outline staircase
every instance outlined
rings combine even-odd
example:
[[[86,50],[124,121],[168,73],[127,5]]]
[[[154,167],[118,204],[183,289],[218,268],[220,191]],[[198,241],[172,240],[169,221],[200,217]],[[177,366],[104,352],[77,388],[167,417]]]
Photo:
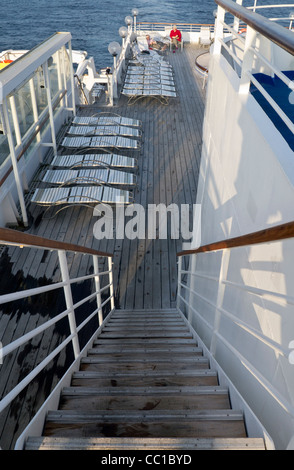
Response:
[[[210,369],[209,362],[197,345],[192,333],[184,318],[177,310],[145,311],[133,311],[115,310],[88,352],[88,356],[81,360],[80,370],[73,374],[71,386],[63,389],[60,399],[59,409],[48,413],[42,437],[30,437],[26,443],[26,450],[59,450],[108,450],[121,449],[125,450],[224,449],[235,449],[265,450],[264,439],[248,438],[242,412],[231,409],[228,390],[218,385],[217,373]]]

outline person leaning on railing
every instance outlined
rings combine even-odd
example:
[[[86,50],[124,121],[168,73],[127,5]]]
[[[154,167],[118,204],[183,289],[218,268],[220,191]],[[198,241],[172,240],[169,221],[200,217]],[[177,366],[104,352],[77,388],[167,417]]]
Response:
[[[172,43],[171,46],[172,50],[174,45],[174,49],[175,48],[173,51],[174,53],[176,48],[177,50],[178,48],[178,46],[181,41],[181,32],[178,30],[176,25],[173,25],[173,28],[170,33],[171,43]]]

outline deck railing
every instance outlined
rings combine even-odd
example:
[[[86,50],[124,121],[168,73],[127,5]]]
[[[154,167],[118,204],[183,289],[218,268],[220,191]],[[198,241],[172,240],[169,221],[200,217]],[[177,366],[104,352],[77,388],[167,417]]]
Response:
[[[276,305],[289,305],[289,311],[294,305],[294,296],[282,291],[282,289],[268,290],[258,284],[255,286],[240,282],[234,279],[229,279],[229,263],[233,250],[237,250],[243,247],[247,248],[261,245],[272,244],[294,238],[294,221],[230,239],[226,239],[177,253],[178,259],[178,282],[177,307],[194,326],[197,324],[197,331],[201,330],[203,336],[200,338],[212,357],[219,361],[218,353],[222,357],[223,349],[227,350],[235,362],[239,361],[240,368],[244,367],[265,391],[270,393],[271,397],[283,408],[283,412],[288,413],[293,421],[294,407],[287,395],[283,395],[276,385],[270,384],[265,371],[258,370],[251,357],[247,355],[244,341],[248,340],[247,347],[252,344],[248,336],[255,339],[275,357],[280,357],[290,362],[294,341],[287,346],[276,340],[276,335],[271,336],[256,326],[249,315],[245,317],[241,302],[246,303],[246,298],[254,306],[258,305],[258,301],[252,299],[260,299],[262,303],[268,301]],[[198,256],[213,256],[213,252],[223,254],[216,260],[217,268],[213,271],[203,271],[204,259],[197,265]],[[227,328],[231,335],[233,330],[236,334],[241,331],[245,334],[245,338],[240,334],[238,340],[242,346],[238,349],[235,341],[229,341],[226,335]],[[230,298],[235,310],[228,310],[228,302],[224,302],[225,295]],[[200,310],[200,305],[206,310],[207,316]],[[240,259],[244,261],[241,251],[237,252]],[[217,296],[211,285],[217,286]],[[208,287],[203,291],[203,281]],[[207,266],[211,266],[212,261],[208,260]],[[224,319],[220,328],[220,318]],[[256,348],[256,354],[260,353],[260,349]],[[260,322],[260,315],[256,314]],[[277,310],[277,318],[280,312]],[[265,316],[264,321],[268,321]],[[234,259],[236,263],[236,255]]]
[[[169,33],[172,28],[173,23],[154,22],[137,22],[137,33],[148,31],[165,31]],[[177,27],[183,32],[188,32],[192,33],[194,32],[198,33],[201,31],[201,27],[205,26],[210,28],[210,31],[213,32],[214,30],[214,24],[209,24],[187,23],[182,23],[177,22]]]
[[[2,364],[6,356],[32,340],[36,336],[44,332],[65,318],[69,320],[69,335],[43,360],[35,367],[11,390],[0,400],[0,413],[4,410],[20,393],[55,357],[71,343],[75,360],[79,359],[81,352],[81,343],[79,337],[79,332],[88,325],[94,317],[98,319],[97,323],[100,327],[107,312],[114,310],[114,297],[112,263],[112,255],[77,245],[55,241],[13,230],[0,228],[0,245],[16,245],[20,250],[26,247],[57,252],[58,264],[62,281],[48,285],[0,295],[0,305],[40,295],[63,288],[66,309],[45,322],[41,325],[8,344],[0,344],[0,358]],[[80,253],[85,256],[91,256],[93,263],[93,273],[87,275],[71,278],[67,258],[67,253]],[[92,294],[87,295],[77,302],[73,302],[73,285],[88,280],[93,280]],[[76,315],[76,310],[90,300],[97,302],[97,307],[91,312],[87,312],[81,323],[77,326]],[[107,270],[99,273],[98,261],[100,256],[107,259]],[[108,276],[108,282],[101,288],[103,276]]]
[[[275,75],[288,87],[289,95],[294,89],[293,81],[274,64],[271,60],[261,53],[257,44],[257,38],[259,34],[266,38],[280,48],[290,54],[294,56],[294,37],[293,32],[256,13],[252,12],[231,0],[215,0],[218,5],[215,34],[215,42],[213,50],[213,54],[221,54],[223,47],[240,70],[240,76],[239,93],[244,94],[249,92],[251,84],[254,85],[292,133],[294,132],[294,125],[292,121],[286,113],[281,107],[270,95],[254,75],[254,64],[257,59],[269,70],[268,75],[274,77]],[[239,47],[243,49],[242,53],[236,54],[235,50],[232,46],[233,41],[227,41],[227,36],[223,32],[229,30],[234,40],[238,40]],[[228,24],[225,20],[226,12],[234,16],[234,20],[233,24]],[[240,20],[242,23],[242,27],[245,32],[244,35],[240,35]]]
[[[190,286],[182,282],[182,276],[193,276],[206,278],[204,277],[208,277],[192,269],[188,270],[184,269],[183,262],[185,256],[198,255],[202,253],[206,253],[235,248],[265,243],[270,243],[291,238],[294,238],[294,222],[290,222],[241,236],[223,240],[201,246],[196,249],[185,250],[177,253],[178,258],[178,293],[177,302],[179,310],[181,301],[186,305],[193,310],[193,306],[189,305],[186,299],[182,294],[182,288],[186,290],[190,290]],[[243,285],[241,287],[249,292],[253,292],[259,295],[269,294],[268,291]],[[227,281],[223,279],[209,277],[209,279],[236,287],[240,287],[239,284]],[[270,294],[285,299],[294,305],[294,296],[292,297],[272,292]],[[194,291],[193,293],[197,295]]]

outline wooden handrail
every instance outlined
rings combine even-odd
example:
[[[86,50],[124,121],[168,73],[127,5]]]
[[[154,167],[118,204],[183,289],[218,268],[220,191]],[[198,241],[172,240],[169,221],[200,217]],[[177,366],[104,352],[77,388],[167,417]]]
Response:
[[[187,250],[177,253],[177,256],[183,256],[187,255],[207,252],[216,251],[228,248],[235,248],[243,246],[247,246],[256,244],[272,242],[285,239],[294,237],[294,221],[283,224],[247,234],[229,239],[224,240],[205,245],[202,246],[196,249]]]
[[[30,234],[11,229],[0,228],[0,244],[15,244],[21,246],[21,247],[26,246],[39,248],[52,250],[53,249],[57,250],[61,250],[86,254],[107,257],[113,257],[113,254],[103,252],[82,246],[65,242],[61,242]]]

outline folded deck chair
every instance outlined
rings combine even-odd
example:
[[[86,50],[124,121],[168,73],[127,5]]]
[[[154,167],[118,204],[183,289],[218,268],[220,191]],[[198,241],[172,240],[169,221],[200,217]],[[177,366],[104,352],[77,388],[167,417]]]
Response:
[[[174,85],[174,81],[173,77],[162,75],[162,76],[158,74],[150,75],[147,74],[145,75],[127,74],[125,78],[125,83],[154,83],[170,85]]]
[[[43,206],[48,206],[47,210],[52,207],[63,206],[61,210],[72,205],[85,205],[87,206],[100,203],[113,204],[132,204],[132,196],[130,192],[122,189],[98,186],[78,187],[66,188],[62,187],[41,189],[41,188],[36,189],[31,200],[32,203]]]
[[[42,182],[55,185],[66,185],[73,184],[77,185],[100,184],[105,184],[117,186],[135,186],[136,182],[135,174],[116,170],[104,169],[100,168],[98,169],[77,169],[79,170],[69,169],[47,170],[47,171],[42,179]]]
[[[211,38],[210,27],[208,26],[202,26],[200,29],[200,40],[199,38],[200,44],[201,46],[210,45],[211,43]]]
[[[133,170],[137,169],[137,161],[135,158],[114,154],[74,154],[72,155],[59,155],[54,157],[50,165],[52,167],[70,168],[89,167],[101,167],[117,169],[124,170]]]
[[[141,127],[143,123],[139,120],[118,116],[110,116],[112,115],[106,116],[95,115],[91,116],[75,116],[71,124],[84,125],[88,125],[86,126],[95,125],[93,126],[100,125],[116,125],[132,127]]]
[[[150,91],[156,91],[158,95],[159,94],[164,96],[167,94],[164,92],[172,92],[176,93],[176,90],[174,86],[169,84],[163,84],[159,83],[147,82],[147,83],[143,81],[144,82],[138,83],[125,83],[124,86],[124,90],[137,90],[138,92],[142,91],[146,93]]]
[[[67,148],[74,148],[78,149],[87,148],[125,148],[139,150],[140,146],[139,141],[127,138],[114,136],[104,136],[100,137],[65,137],[60,145]]]
[[[115,126],[113,125],[99,126],[73,125],[68,129],[67,134],[81,136],[104,135],[125,136],[137,138],[141,138],[141,133],[139,129],[130,127],[122,126]]]

